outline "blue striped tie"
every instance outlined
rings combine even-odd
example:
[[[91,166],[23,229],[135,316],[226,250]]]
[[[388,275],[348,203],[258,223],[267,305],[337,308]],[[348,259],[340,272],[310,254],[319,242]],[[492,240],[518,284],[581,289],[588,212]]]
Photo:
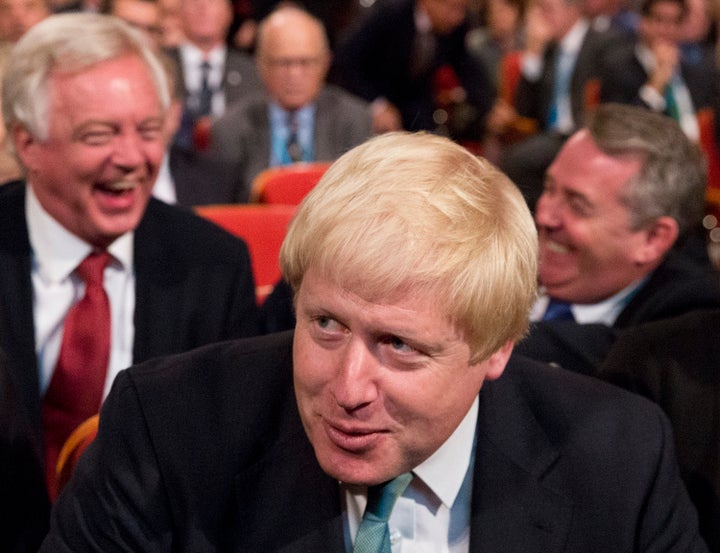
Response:
[[[364,515],[355,539],[353,553],[391,553],[391,548],[388,521],[393,508],[398,497],[402,494],[409,484],[412,478],[412,473],[404,473],[394,479],[379,485],[368,488],[368,500]]]

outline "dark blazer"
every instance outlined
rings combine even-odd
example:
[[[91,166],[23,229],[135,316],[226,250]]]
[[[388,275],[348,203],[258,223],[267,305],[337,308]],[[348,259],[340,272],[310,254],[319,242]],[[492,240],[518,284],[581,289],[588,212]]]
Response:
[[[682,476],[699,514],[701,532],[711,551],[720,552],[720,445],[720,309],[695,311],[682,316],[638,326],[624,331],[610,351],[599,371],[600,377],[645,396],[659,404],[667,414],[674,428],[677,454]]]
[[[613,327],[597,324],[577,324],[571,321],[540,321],[532,324],[529,335],[517,345],[517,351],[534,359],[557,364],[587,374],[595,374],[599,365],[606,356],[620,329],[633,327],[643,323],[673,317],[696,310],[720,307],[720,286],[717,273],[712,272],[709,268],[689,259],[685,254],[674,252],[660,265],[620,313]]]
[[[56,503],[49,536],[41,551],[54,553],[122,550],[145,551],[341,552],[345,550],[338,483],[321,471],[299,419],[292,384],[292,334],[288,332],[254,339],[213,345],[176,357],[156,360],[121,373],[103,409],[98,437],[76,467],[74,478]],[[670,428],[657,405],[599,381],[515,357],[500,380],[486,383],[480,394],[471,519],[470,551],[522,553],[651,551],[655,552],[706,551],[697,534],[697,517],[678,476]]]
[[[244,197],[245,191],[238,188],[242,185],[237,177],[237,164],[220,158],[209,151],[191,151],[176,145],[171,145],[169,151],[169,166],[175,189],[178,205],[188,207],[211,204],[237,203],[239,197]]]
[[[151,198],[145,214],[135,232],[134,257],[136,278],[135,333],[132,361],[139,362],[161,355],[180,352],[218,340],[257,334],[258,326],[254,287],[247,247],[243,242],[210,223],[179,209]],[[11,368],[11,379],[32,431],[28,438],[36,453],[36,462],[42,467],[41,409],[33,317],[33,293],[31,279],[31,251],[24,211],[25,183],[16,182],[2,186],[0,193],[0,346],[4,350]],[[0,493],[0,501],[7,499]]]
[[[234,164],[233,176],[237,177],[232,189],[235,196],[231,201],[238,202],[247,201],[252,181],[256,175],[269,166],[271,142],[270,122],[268,116],[268,97],[264,94],[256,94],[234,106],[214,122],[211,132],[210,154],[226,163]],[[369,138],[372,133],[372,122],[370,108],[366,102],[333,85],[325,85],[315,101],[316,108],[313,132],[313,152],[315,161],[332,161]]]
[[[466,36],[469,28],[465,23],[448,35],[436,37],[437,43],[435,58],[429,70],[417,76],[411,73],[411,61],[413,53],[413,42],[417,33],[415,26],[414,11],[417,0],[391,0],[376,3],[372,11],[358,28],[338,47],[336,69],[340,84],[355,94],[369,101],[384,97],[400,110],[405,130],[433,130],[437,126],[433,119],[435,104],[433,96],[433,80],[436,69],[444,65],[452,66],[467,94],[468,103],[476,109],[476,119],[481,122],[492,106],[495,98],[494,86],[481,61],[471,54],[466,46]]]
[[[613,102],[643,106],[650,108],[640,97],[639,92],[641,88],[647,81],[648,75],[636,55],[636,41],[617,44],[605,52],[600,66],[601,98],[602,102]],[[696,111],[706,108],[710,108],[717,112],[720,105],[720,72],[716,66],[712,52],[708,51],[695,63],[681,61],[680,72],[690,94],[693,105]],[[715,135],[720,138],[720,130]]]
[[[613,40],[617,38],[615,34],[610,32],[599,32],[590,27],[586,34],[577,57],[570,84],[570,98],[571,108],[574,124],[579,127],[583,124],[587,108],[586,88],[589,82],[597,77],[599,59],[603,52]],[[515,106],[520,116],[538,120],[539,128],[545,130],[552,103],[556,69],[555,59],[557,55],[558,48],[556,44],[552,44],[545,50],[543,71],[539,80],[531,82],[521,75],[517,87],[515,99]]]

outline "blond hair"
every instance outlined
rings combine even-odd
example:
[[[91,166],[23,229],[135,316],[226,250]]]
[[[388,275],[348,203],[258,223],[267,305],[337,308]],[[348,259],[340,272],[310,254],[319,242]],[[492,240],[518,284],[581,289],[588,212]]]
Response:
[[[297,293],[305,273],[311,265],[332,281],[372,302],[411,289],[435,294],[444,307],[444,315],[464,333],[475,363],[488,357],[510,340],[518,340],[527,331],[529,309],[536,296],[537,260],[537,233],[528,207],[514,184],[490,163],[445,138],[423,133],[390,133],[374,138],[350,151],[335,162],[300,207],[281,249],[281,267],[285,277]]]

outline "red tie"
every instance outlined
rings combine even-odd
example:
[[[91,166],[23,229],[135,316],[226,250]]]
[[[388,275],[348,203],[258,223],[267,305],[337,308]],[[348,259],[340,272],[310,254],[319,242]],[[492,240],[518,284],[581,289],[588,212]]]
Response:
[[[60,451],[65,441],[77,426],[98,412],[101,404],[110,354],[110,305],[103,286],[104,270],[111,258],[110,254],[104,251],[92,253],[80,263],[76,270],[86,287],[84,297],[71,308],[66,316],[61,346],[57,364],[43,402],[42,413],[45,443],[46,479],[51,500],[54,500],[57,492],[55,484],[55,469]]]

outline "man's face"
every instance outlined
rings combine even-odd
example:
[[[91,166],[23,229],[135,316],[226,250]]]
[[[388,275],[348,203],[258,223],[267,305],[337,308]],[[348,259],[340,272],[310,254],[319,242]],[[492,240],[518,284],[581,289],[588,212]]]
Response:
[[[420,0],[420,4],[425,11],[429,18],[434,32],[442,35],[451,33],[455,29],[463,22],[466,16],[467,0]]]
[[[45,3],[41,0],[0,0],[0,40],[11,42],[15,42],[28,30],[34,25],[49,15],[49,11]]]
[[[114,0],[113,5],[112,14],[143,31],[158,49],[161,44],[162,34],[160,10],[160,3],[142,0]]]
[[[677,2],[669,1],[660,1],[651,6],[648,14],[641,17],[638,30],[640,36],[646,44],[651,45],[657,42],[663,42],[672,44],[676,44],[679,40],[683,18],[683,13],[681,5]]]
[[[410,292],[387,302],[372,303],[322,277],[319,272],[311,268],[304,276],[297,298],[297,323],[294,342],[294,377],[297,400],[304,426],[323,471],[344,482],[370,485],[380,483],[412,469],[426,459],[444,443],[467,413],[484,380],[497,378],[502,373],[512,348],[509,344],[485,361],[470,365],[470,348],[458,329],[442,316],[442,299]]]
[[[213,47],[224,42],[226,34],[232,19],[232,10],[228,0],[180,0],[179,7],[179,14],[184,35],[199,47]]]
[[[609,297],[643,276],[649,270],[640,263],[639,253],[647,239],[647,230],[630,230],[630,212],[621,202],[621,191],[625,183],[640,171],[642,163],[637,159],[609,157],[599,149],[586,129],[570,138],[548,170],[544,191],[537,204],[535,218],[538,229],[540,258],[539,271],[540,284],[546,287],[548,294],[556,298],[577,303],[594,303]]]
[[[270,96],[283,108],[289,110],[298,109],[314,101],[322,88],[329,63],[329,57],[321,31],[318,27],[304,16],[296,17],[284,12],[283,19],[276,19],[277,23],[267,26],[262,47],[258,60],[259,72]]]
[[[124,233],[135,228],[143,214],[163,156],[163,111],[148,69],[138,57],[128,55],[97,64],[81,72],[52,74],[49,80],[49,137],[42,142],[20,126],[14,130],[14,139],[17,150],[28,172],[28,180],[43,207],[68,230],[91,244],[105,246]]]

